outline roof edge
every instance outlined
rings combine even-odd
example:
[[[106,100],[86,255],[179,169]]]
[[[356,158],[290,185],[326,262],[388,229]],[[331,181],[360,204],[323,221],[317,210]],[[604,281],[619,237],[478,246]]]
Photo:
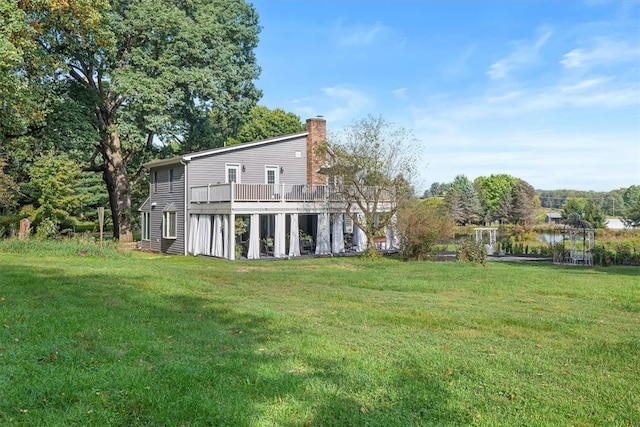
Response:
[[[151,161],[143,164],[143,167],[149,169],[152,167],[156,167],[179,163],[185,161],[187,162],[197,158],[215,154],[224,153],[257,146],[264,145],[307,136],[309,131],[299,132],[299,133],[284,135],[267,139],[256,141],[237,144],[222,147],[218,147],[204,151],[186,154],[166,159]]]

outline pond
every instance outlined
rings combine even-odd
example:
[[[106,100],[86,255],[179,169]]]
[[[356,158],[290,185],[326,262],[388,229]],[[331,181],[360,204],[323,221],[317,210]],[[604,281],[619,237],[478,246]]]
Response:
[[[536,237],[538,241],[549,243],[549,244],[562,243],[563,239],[563,235],[561,234],[539,233],[538,233]],[[568,240],[568,236],[564,236],[565,239]]]

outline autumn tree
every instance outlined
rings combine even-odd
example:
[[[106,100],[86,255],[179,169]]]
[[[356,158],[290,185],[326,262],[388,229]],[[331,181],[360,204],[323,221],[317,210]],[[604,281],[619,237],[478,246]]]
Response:
[[[510,194],[511,204],[511,209],[509,215],[511,222],[515,224],[521,224],[527,226],[532,222],[539,199],[538,199],[534,188],[525,181],[521,179],[517,179]]]
[[[414,151],[415,139],[408,130],[396,126],[381,117],[368,116],[346,127],[341,133],[330,136],[321,150],[327,154],[327,166],[321,171],[330,176],[331,181],[336,184],[337,190],[345,204],[345,212],[352,220],[367,236],[367,254],[375,256],[378,252],[375,246],[374,237],[378,232],[391,225],[392,219],[401,203],[408,198],[412,190],[411,184],[416,172]],[[389,199],[393,200],[388,210],[377,218],[378,207]]]
[[[84,151],[90,153],[85,169],[101,173],[107,189],[114,227],[114,236],[124,241],[132,240],[131,187],[141,172],[139,165],[146,160],[163,144],[168,144],[177,152],[194,132],[205,138],[210,146],[220,145],[239,130],[243,117],[261,96],[253,83],[259,73],[253,52],[258,42],[258,17],[252,6],[241,0],[195,0],[187,2],[175,0],[43,0],[47,7],[37,7],[44,2],[17,2],[28,27],[34,29],[39,51],[57,66],[46,68],[48,81],[72,81],[78,90],[63,95],[84,104],[89,112],[86,118],[96,130],[96,138],[84,146]]]

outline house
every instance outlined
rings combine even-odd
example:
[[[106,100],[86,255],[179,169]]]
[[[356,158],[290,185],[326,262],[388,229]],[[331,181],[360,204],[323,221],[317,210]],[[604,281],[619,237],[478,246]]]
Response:
[[[548,212],[545,219],[545,223],[550,224],[560,224],[561,220],[562,220],[562,216],[561,212]]]
[[[326,140],[326,122],[321,116],[307,120],[306,132],[213,149],[150,162],[144,165],[150,174],[149,196],[140,208],[141,222],[141,248],[169,254],[198,255],[203,254],[232,260],[241,256],[250,259],[265,257],[293,257],[308,253],[323,255],[344,252],[350,249],[365,250],[367,237],[345,215],[346,204],[335,186],[328,185],[328,177],[320,173],[320,168],[325,165],[326,159],[316,148]],[[389,197],[378,204],[378,212],[389,211],[395,202]],[[393,230],[387,230],[386,248],[396,247]]]

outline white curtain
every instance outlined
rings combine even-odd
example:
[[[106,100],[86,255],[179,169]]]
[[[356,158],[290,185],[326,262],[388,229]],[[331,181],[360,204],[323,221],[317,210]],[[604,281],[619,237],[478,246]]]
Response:
[[[343,214],[339,213],[334,215],[334,220],[332,226],[332,232],[333,236],[332,245],[332,253],[341,253],[345,252],[344,240],[343,227]]]
[[[387,249],[398,249],[399,247],[398,239],[398,235],[396,227],[396,217],[394,214],[391,218],[390,222],[386,229],[385,241]]]
[[[197,234],[196,243],[194,254],[198,254],[211,255],[211,215],[199,215]]]
[[[322,213],[318,215],[316,238],[316,249],[315,254],[318,255],[331,254],[330,239],[330,226],[329,222],[330,222],[328,213]]]
[[[288,255],[291,257],[300,256],[299,233],[298,218],[298,214],[290,214],[290,235],[289,250]]]
[[[284,213],[280,213],[275,215],[274,246],[274,257],[279,258],[286,256],[286,218]]]
[[[211,251],[213,256],[218,257],[223,257],[223,240],[222,234],[221,219],[220,215],[215,215],[213,223],[213,232],[212,249]]]
[[[356,250],[358,252],[365,252],[367,245],[367,237],[364,231],[354,224],[354,230]],[[365,222],[365,218],[364,214],[358,214],[358,218],[359,222],[363,223]]]
[[[223,257],[227,259],[229,259],[229,216],[227,215],[223,215],[223,226],[222,224],[223,230]]]
[[[195,249],[197,232],[198,222],[198,215],[193,214],[190,216],[189,231],[189,235],[188,252],[196,256]]]
[[[260,259],[260,245],[259,234],[260,230],[259,223],[259,214],[252,214],[250,217],[250,228],[249,243],[247,257],[249,259]]]

